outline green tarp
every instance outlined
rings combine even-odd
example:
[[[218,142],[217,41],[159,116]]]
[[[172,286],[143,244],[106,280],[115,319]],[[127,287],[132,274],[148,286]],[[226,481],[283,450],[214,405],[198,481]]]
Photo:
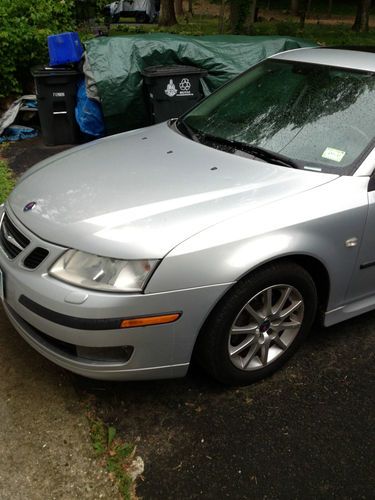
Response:
[[[211,92],[229,80],[263,59],[278,52],[303,47],[315,46],[314,44],[297,38],[277,36],[237,36],[233,35],[189,37],[159,33],[128,36],[96,38],[86,42],[86,69],[95,83],[102,106],[107,132],[112,133],[133,129],[149,124],[149,117],[145,100],[141,71],[148,66],[180,64],[199,67],[208,71],[208,76],[204,78],[207,89]]]

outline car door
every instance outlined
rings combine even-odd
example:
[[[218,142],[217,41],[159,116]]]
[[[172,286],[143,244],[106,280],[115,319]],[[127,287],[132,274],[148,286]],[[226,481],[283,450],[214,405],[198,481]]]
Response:
[[[373,172],[368,185],[368,212],[360,248],[357,262],[351,283],[347,293],[347,302],[368,298],[375,297],[375,172]],[[367,307],[364,303],[363,308],[369,309],[372,307]],[[370,301],[368,305],[371,306]]]

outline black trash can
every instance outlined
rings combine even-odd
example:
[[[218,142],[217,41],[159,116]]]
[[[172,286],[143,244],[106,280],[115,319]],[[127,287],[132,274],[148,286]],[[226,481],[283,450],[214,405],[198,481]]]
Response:
[[[78,125],[75,118],[75,111],[77,87],[77,82],[82,73],[74,69],[66,67],[52,68],[39,66],[32,69],[32,74],[34,77],[36,89],[38,109],[44,143],[48,145],[75,144],[79,142],[80,133]]]
[[[142,72],[150,110],[152,123],[159,123],[171,118],[177,118],[192,107],[204,97],[201,86],[200,78],[207,75],[207,71],[193,66],[173,65],[175,66],[154,66],[146,68]]]

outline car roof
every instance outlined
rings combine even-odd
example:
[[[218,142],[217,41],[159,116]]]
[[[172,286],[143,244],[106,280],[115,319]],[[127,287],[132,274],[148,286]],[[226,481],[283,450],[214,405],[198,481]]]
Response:
[[[348,68],[357,70],[375,72],[375,53],[349,50],[315,47],[317,48],[304,48],[287,51],[272,56],[273,59],[277,59],[315,64],[325,65],[344,68]]]

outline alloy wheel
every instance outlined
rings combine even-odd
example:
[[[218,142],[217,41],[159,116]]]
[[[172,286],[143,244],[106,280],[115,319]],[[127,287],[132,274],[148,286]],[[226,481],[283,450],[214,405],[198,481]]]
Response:
[[[285,352],[292,343],[300,330],[304,316],[304,302],[301,294],[295,287],[285,284],[277,284],[264,289],[252,297],[242,308],[236,317],[231,327],[228,342],[228,351],[230,360],[236,368],[247,371],[260,369],[269,365]]]

